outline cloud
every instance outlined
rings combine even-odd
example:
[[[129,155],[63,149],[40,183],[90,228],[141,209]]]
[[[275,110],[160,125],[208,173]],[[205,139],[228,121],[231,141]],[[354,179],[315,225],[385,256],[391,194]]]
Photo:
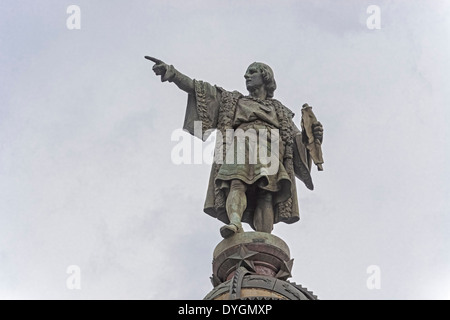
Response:
[[[297,113],[295,121],[300,121],[300,106],[308,101],[325,127],[324,150],[325,172],[312,172],[316,188],[312,193],[297,182],[302,221],[293,225],[275,225],[275,234],[287,241],[294,259],[294,281],[305,285],[324,299],[352,298],[363,299],[444,298],[448,293],[436,290],[438,279],[445,279],[450,261],[445,245],[448,241],[448,200],[450,173],[446,165],[449,154],[446,147],[449,92],[448,59],[450,47],[440,39],[448,38],[447,5],[436,4],[424,6],[420,1],[397,5],[380,1],[382,30],[368,30],[365,25],[367,3],[301,2],[296,1],[251,3],[198,1],[189,6],[178,1],[138,1],[128,4],[116,2],[105,4],[80,1],[82,30],[66,30],[66,6],[56,2],[44,6],[30,3],[1,2],[2,44],[0,90],[0,222],[0,296],[6,298],[37,298],[202,299],[212,287],[209,281],[213,248],[221,240],[218,230],[221,224],[202,212],[210,168],[206,165],[174,165],[169,154],[176,143],[170,140],[172,132],[182,126],[187,94],[155,77],[143,55],[155,55],[193,77],[246,93],[242,74],[252,61],[265,61],[273,68],[279,86],[274,96]],[[366,289],[367,266],[380,265],[382,276],[381,291]],[[67,290],[67,266],[80,265],[82,290]]]

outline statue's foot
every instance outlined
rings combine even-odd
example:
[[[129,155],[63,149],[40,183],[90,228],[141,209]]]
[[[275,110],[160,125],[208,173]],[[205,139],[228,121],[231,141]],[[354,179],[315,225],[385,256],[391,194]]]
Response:
[[[221,227],[220,230],[221,236],[224,238],[228,238],[239,232],[243,232],[243,231],[242,227],[239,227],[234,224],[229,224]]]

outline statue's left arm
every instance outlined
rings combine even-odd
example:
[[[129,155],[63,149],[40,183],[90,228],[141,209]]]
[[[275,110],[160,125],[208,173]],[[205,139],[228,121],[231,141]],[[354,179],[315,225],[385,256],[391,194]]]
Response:
[[[308,189],[313,190],[314,188],[311,176],[311,170],[312,162],[308,151],[306,147],[303,142],[301,130],[293,123],[294,130],[293,143],[294,141],[293,156],[293,161],[295,176],[299,179],[304,182],[304,183]]]
[[[306,145],[303,133],[295,124],[293,124],[294,130],[294,155],[293,153],[294,170],[296,177],[305,183],[305,184],[309,189],[313,190],[314,187],[311,176],[312,160],[311,154]],[[319,121],[313,125],[313,131],[314,137],[322,142],[323,140],[323,127]]]

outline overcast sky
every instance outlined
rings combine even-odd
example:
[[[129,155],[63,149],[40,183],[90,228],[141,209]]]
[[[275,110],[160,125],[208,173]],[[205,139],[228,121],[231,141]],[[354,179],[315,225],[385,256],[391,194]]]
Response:
[[[219,232],[221,223],[202,212],[210,169],[208,163],[174,165],[170,154],[177,143],[170,136],[183,125],[187,95],[172,84],[159,82],[144,55],[156,56],[192,77],[245,93],[244,71],[251,62],[260,61],[272,66],[278,86],[274,96],[297,114],[294,119],[299,125],[301,104],[309,103],[324,127],[324,172],[312,171],[315,190],[311,192],[297,179],[301,221],[293,225],[277,224],[273,232],[289,245],[294,262],[292,281],[307,287],[323,299],[450,299],[450,148],[449,137],[450,75],[450,4],[445,0],[423,1],[312,1],[124,0],[108,1],[28,1],[1,0],[0,5],[0,299],[201,299],[211,290],[212,252],[221,239]],[[67,29],[67,6],[77,4],[81,10],[81,29]],[[380,290],[367,288],[368,266],[378,266],[381,274]],[[81,289],[67,288],[68,266],[79,266]],[[368,29],[369,5],[380,7],[380,29]]]

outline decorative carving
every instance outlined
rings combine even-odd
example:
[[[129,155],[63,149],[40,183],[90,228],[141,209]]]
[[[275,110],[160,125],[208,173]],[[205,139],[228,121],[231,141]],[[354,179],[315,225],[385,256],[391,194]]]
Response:
[[[279,238],[271,234],[256,232],[237,233],[235,236],[224,240],[218,244],[214,252],[213,267],[213,273],[217,278],[215,284],[229,280],[233,275],[237,268],[242,266],[257,274],[274,277],[282,270],[288,270],[289,260],[290,262],[289,250],[286,244]],[[279,276],[286,276],[284,273]]]
[[[253,272],[257,271],[256,270],[254,263],[251,259],[253,257],[258,253],[253,251],[247,250],[247,249],[245,245],[240,245],[237,253],[233,254],[227,258],[231,260],[237,261],[237,265],[236,269],[242,266]]]
[[[251,273],[244,267],[239,267],[236,272],[231,282],[230,293],[229,299],[232,300],[240,299],[241,295],[242,281],[243,283],[244,277],[245,275]]]
[[[318,300],[317,296],[300,285],[271,277],[262,276],[253,274],[241,266],[231,280],[226,281],[212,290],[204,299],[207,300],[234,300],[238,299],[243,300]]]
[[[279,279],[286,280],[292,276],[291,272],[293,264],[294,259],[292,259],[288,261],[289,262],[283,261],[283,264],[278,272],[275,277]]]

